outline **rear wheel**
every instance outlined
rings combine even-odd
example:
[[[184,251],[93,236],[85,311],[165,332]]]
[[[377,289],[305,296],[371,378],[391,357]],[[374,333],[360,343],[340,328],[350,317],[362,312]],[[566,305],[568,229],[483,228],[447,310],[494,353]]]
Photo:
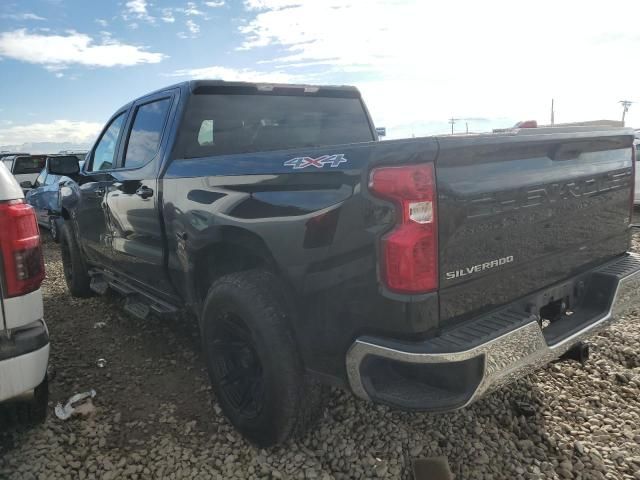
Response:
[[[25,416],[22,420],[27,424],[35,425],[43,423],[46,419],[49,394],[47,377],[45,376],[43,382],[34,389],[34,395],[32,400],[27,405],[26,403]]]
[[[10,401],[0,406],[0,428],[4,430],[6,428],[18,425],[24,425],[33,426],[41,424],[45,422],[47,416],[48,400],[48,381],[46,375],[44,379],[34,390],[33,397],[29,400],[22,400]]]
[[[65,222],[62,227],[61,231],[60,240],[63,268],[66,283],[72,296],[77,297],[87,297],[93,295],[90,286],[90,278],[87,267],[82,256],[82,254],[77,243],[71,226],[69,222]]]
[[[305,378],[304,370],[289,323],[290,315],[283,297],[277,288],[278,282],[276,276],[264,271],[253,270],[227,275],[216,281],[211,287],[207,296],[203,313],[202,326],[203,346],[210,378],[219,403],[226,416],[245,438],[260,447],[270,447],[303,433],[319,409],[318,386],[314,386]]]

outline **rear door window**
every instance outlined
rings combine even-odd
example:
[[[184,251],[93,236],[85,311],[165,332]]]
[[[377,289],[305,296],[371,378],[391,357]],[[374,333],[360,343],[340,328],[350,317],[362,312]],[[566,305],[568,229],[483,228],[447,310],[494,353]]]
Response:
[[[161,137],[169,110],[171,105],[171,98],[166,98],[141,105],[137,108],[127,144],[124,163],[124,168],[135,168],[143,166],[151,160],[156,154],[159,148]]]

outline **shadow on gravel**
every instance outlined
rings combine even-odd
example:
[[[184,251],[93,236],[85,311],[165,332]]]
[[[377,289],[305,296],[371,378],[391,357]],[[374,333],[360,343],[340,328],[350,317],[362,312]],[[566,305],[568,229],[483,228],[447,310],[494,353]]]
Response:
[[[50,365],[50,417],[48,421],[60,424],[63,430],[78,420],[72,419],[65,423],[53,417],[53,406],[58,402],[64,403],[73,394],[92,389],[98,391],[94,402],[103,415],[112,416],[116,421],[107,439],[106,448],[124,447],[139,439],[146,439],[159,430],[164,431],[194,421],[207,433],[216,432],[216,424],[210,420],[214,414],[210,389],[200,352],[199,336],[195,319],[180,317],[164,320],[151,317],[143,321],[130,316],[122,309],[121,300],[118,296],[107,296],[84,299],[75,299],[69,296],[63,277],[57,244],[45,238],[44,246],[47,275],[44,287],[44,303],[45,319],[50,331],[51,348]],[[0,454],[12,445],[10,439],[15,429],[0,431]],[[106,366],[100,369],[97,364],[98,359],[106,359]],[[174,421],[166,418],[169,410]]]

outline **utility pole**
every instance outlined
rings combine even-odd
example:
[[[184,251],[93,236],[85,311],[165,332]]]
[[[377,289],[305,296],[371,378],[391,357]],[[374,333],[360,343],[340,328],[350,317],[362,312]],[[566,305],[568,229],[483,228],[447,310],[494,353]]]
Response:
[[[451,126],[451,134],[455,133],[454,132],[454,127],[455,123],[460,119],[452,117],[451,117],[448,122]]]
[[[625,118],[626,114],[628,111],[633,102],[628,100],[620,100],[622,101],[617,102],[621,104],[623,108],[622,119],[623,126],[624,126]]]
[[[555,122],[554,107],[554,100],[552,97],[551,104],[551,125],[553,126]]]

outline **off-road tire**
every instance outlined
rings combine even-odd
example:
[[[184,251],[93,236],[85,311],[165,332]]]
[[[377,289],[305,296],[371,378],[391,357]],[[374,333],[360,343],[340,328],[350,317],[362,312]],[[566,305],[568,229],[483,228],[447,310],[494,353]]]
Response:
[[[208,371],[217,399],[224,414],[240,433],[252,443],[262,448],[271,447],[303,434],[311,423],[317,418],[322,406],[319,390],[323,388],[306,378],[303,365],[291,327],[292,314],[280,283],[275,275],[262,270],[250,270],[225,275],[213,283],[206,297],[201,323],[203,347]],[[231,396],[228,375],[221,375],[220,359],[230,355],[238,355],[238,342],[226,342],[219,340],[230,322],[241,324],[257,362],[260,366],[259,371],[260,381],[249,382],[252,396],[256,385],[262,385],[262,392],[255,395],[251,405],[256,411],[247,414],[248,407],[242,409],[235,405]]]
[[[62,256],[64,275],[69,291],[73,297],[88,297],[92,295],[92,291],[90,288],[90,278],[87,267],[76,240],[71,224],[68,222],[64,222],[60,234],[60,241]]]

